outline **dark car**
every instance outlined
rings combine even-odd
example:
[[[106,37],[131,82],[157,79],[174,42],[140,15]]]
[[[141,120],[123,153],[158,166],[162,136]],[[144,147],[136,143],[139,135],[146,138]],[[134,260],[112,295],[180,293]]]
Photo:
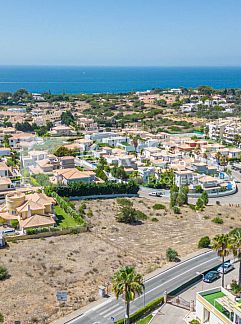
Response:
[[[220,274],[216,271],[209,271],[204,277],[203,281],[209,283],[213,282],[214,281],[220,277]]]

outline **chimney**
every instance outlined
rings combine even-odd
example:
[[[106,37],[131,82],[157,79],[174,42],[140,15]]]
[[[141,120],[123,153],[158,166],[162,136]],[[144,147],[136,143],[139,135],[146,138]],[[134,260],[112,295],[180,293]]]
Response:
[[[31,211],[30,204],[28,204],[28,211],[27,218],[31,217]]]

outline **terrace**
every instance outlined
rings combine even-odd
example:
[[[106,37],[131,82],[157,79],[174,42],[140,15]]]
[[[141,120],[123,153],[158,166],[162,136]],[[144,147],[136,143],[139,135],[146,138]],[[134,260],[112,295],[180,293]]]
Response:
[[[236,300],[235,296],[225,289],[221,288],[212,289],[202,292],[198,293],[197,300],[202,304],[204,308],[203,315],[204,319],[203,323],[211,323],[210,318],[215,317],[222,321],[221,323],[229,324],[230,323],[240,323],[239,321],[241,318],[241,300]]]

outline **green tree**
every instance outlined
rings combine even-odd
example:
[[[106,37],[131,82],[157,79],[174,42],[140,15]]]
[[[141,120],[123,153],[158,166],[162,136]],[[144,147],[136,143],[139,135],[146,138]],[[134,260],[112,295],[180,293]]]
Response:
[[[67,125],[67,126],[71,125],[75,125],[75,119],[73,115],[69,109],[68,111],[66,111],[62,112],[61,117],[61,123]]]
[[[212,240],[211,245],[213,250],[217,251],[218,257],[219,255],[222,259],[222,264],[224,264],[225,257],[229,254],[229,248],[228,250],[229,244],[229,235],[227,234],[219,234],[221,235],[216,235]],[[223,267],[222,278],[222,287],[224,287],[224,269]]]
[[[203,191],[201,195],[201,199],[203,200],[204,205],[208,205],[209,199],[208,200],[208,195],[206,191]]]
[[[202,211],[204,207],[204,203],[202,198],[200,196],[197,200],[195,207],[196,210],[198,210]]]
[[[126,309],[126,319],[127,319],[126,323],[129,324],[130,322],[130,302],[134,300],[136,295],[138,295],[142,294],[144,288],[143,277],[143,276],[135,271],[134,267],[129,266],[125,266],[117,271],[114,275],[112,279],[113,291],[117,299],[121,296],[123,295],[124,301],[125,299]]]
[[[116,178],[119,179],[124,180],[128,179],[128,175],[127,175],[126,171],[125,171],[123,166],[114,166],[111,170],[111,175]]]
[[[239,269],[238,284],[241,285],[241,231],[240,229],[236,229],[236,230],[231,231],[229,237],[229,247],[232,252],[234,256],[234,257],[238,258],[239,262]]]
[[[178,188],[176,185],[173,185],[170,190],[170,206],[172,209],[175,205],[176,207],[177,202],[178,194],[179,189]]]
[[[137,149],[139,142],[141,139],[140,135],[130,135],[131,141],[134,147],[135,151],[135,155],[137,155]]]
[[[71,156],[73,154],[72,150],[70,150],[67,148],[63,146],[62,146],[58,148],[57,148],[54,153],[55,156],[60,157],[67,156]]]
[[[119,205],[119,211],[116,216],[117,221],[120,222],[130,224],[134,224],[138,222],[139,221],[148,219],[147,218],[147,217],[144,213],[133,208],[133,202],[129,200],[125,199],[118,199],[117,201]]]
[[[184,204],[188,204],[188,194],[189,190],[188,186],[181,186],[179,189],[178,195],[177,197],[177,201],[176,201],[178,205],[179,206],[183,206]]]
[[[5,134],[3,139],[3,143],[5,148],[9,148],[10,146],[9,142],[9,138],[12,136],[10,135]]]

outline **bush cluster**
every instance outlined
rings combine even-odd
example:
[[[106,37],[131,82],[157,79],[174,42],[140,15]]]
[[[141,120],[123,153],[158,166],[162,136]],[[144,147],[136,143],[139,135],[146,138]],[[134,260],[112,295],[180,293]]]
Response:
[[[216,224],[223,224],[223,219],[219,217],[216,217],[212,219],[212,222]]]
[[[198,243],[198,248],[207,248],[209,247],[211,242],[209,237],[207,236],[205,236],[201,238]]]
[[[0,266],[0,281],[4,280],[8,278],[9,278],[9,274],[7,268],[6,268],[2,266]]]
[[[169,247],[166,251],[166,257],[169,262],[173,262],[177,261],[178,255],[177,251]]]
[[[31,235],[41,233],[52,231],[54,231],[54,228],[52,227],[42,227],[37,228],[31,228],[26,230],[27,235]]]
[[[166,206],[165,205],[160,203],[157,203],[153,205],[153,209],[156,210],[166,209]]]

